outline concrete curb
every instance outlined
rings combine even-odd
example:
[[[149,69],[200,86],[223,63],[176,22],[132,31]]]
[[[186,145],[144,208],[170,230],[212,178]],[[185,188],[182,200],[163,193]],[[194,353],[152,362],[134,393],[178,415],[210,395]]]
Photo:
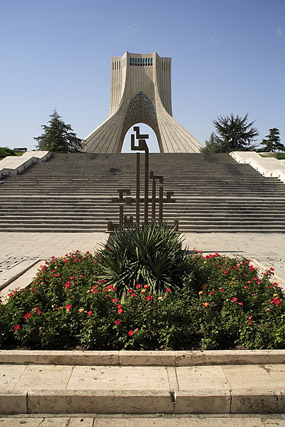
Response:
[[[15,267],[10,270],[7,271],[6,274],[13,274],[9,278],[2,283],[0,285],[0,291],[4,290],[4,289],[15,281],[20,277],[30,270],[37,264],[40,262],[40,258],[35,258],[37,259],[24,261],[19,264]],[[23,265],[24,263],[24,267],[23,269]],[[36,274],[37,270],[35,270]]]
[[[258,390],[251,391],[243,390],[239,391],[213,390],[197,392],[179,391],[172,393],[165,391],[140,390],[116,391],[98,391],[82,390],[78,391],[72,390],[68,391],[48,390],[32,390],[20,392],[0,392],[0,414],[76,414],[80,413],[89,414],[153,414],[157,413],[172,414],[241,414],[284,413],[285,407],[285,398],[283,393]]]
[[[63,365],[92,366],[178,366],[236,365],[285,364],[285,350],[219,350],[197,351],[65,351],[11,350],[0,350],[0,364],[7,364],[24,365],[29,364],[46,365],[50,364]]]

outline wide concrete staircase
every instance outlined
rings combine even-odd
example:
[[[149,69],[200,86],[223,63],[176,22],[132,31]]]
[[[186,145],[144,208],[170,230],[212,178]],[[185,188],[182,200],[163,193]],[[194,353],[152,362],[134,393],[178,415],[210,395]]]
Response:
[[[74,154],[56,154],[47,162],[33,165],[25,172],[20,175],[8,178],[0,186],[0,231],[89,232],[106,231],[107,220],[118,221],[118,205],[111,202],[111,198],[118,195],[118,189],[131,189],[131,196],[135,197],[136,158],[134,154],[97,154],[78,153]],[[247,165],[237,164],[228,154],[182,154],[150,154],[150,168],[155,174],[164,176],[164,191],[174,191],[176,203],[164,205],[164,218],[168,221],[179,220],[179,229],[183,232],[285,232],[285,185],[275,178],[265,178]],[[141,158],[141,191],[143,192],[144,157],[142,153]],[[134,215],[135,206],[125,207],[125,213]],[[149,210],[151,216],[151,202]]]

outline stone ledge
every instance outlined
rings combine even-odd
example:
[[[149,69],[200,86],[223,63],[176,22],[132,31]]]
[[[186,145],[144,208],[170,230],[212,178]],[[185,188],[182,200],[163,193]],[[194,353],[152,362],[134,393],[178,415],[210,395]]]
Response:
[[[285,409],[285,393],[275,391],[253,390],[235,390],[231,391],[231,413],[237,414],[248,413],[262,414],[263,413],[284,413]]]
[[[187,391],[178,391],[172,395],[166,391],[161,392],[152,390],[138,391],[134,390],[122,391],[97,391],[83,390],[79,391],[73,390],[69,391],[47,390],[33,390],[26,392],[12,392],[8,391],[0,393],[0,414],[76,414],[80,413],[89,414],[154,414],[158,413],[171,414],[260,414],[269,413],[273,414],[284,413],[285,405],[284,394],[278,392],[244,390],[227,391],[223,390]]]
[[[281,364],[285,364],[285,350],[219,350],[197,351],[93,351],[75,351],[15,350],[0,350],[0,364],[30,364],[45,365],[49,364],[64,365],[93,366],[179,366],[236,365]]]
[[[120,413],[124,414],[131,413],[135,414],[152,413],[173,413],[173,404],[171,400],[170,393],[166,392],[150,391],[107,391],[62,391],[64,392],[57,391],[44,390],[40,391],[31,391],[27,393],[28,409],[28,413],[38,414],[43,413],[108,413],[113,414]]]

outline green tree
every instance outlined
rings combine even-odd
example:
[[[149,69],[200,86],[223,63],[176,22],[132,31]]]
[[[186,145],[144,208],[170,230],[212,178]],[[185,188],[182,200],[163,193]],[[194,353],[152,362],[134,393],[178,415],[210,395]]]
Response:
[[[230,117],[219,116],[217,120],[213,121],[217,134],[212,133],[210,139],[206,143],[205,148],[202,148],[201,152],[220,152],[227,153],[233,151],[247,151],[255,149],[255,145],[251,143],[258,134],[257,129],[253,126],[254,122],[248,123],[248,113],[243,117],[239,117],[238,114],[235,118],[232,113]]]
[[[204,147],[200,149],[200,152],[203,153],[218,153],[222,152],[222,148],[220,144],[219,143],[218,139],[214,132],[212,132],[208,141],[207,139]]]
[[[41,150],[45,150],[53,152],[77,152],[81,151],[83,141],[78,137],[69,124],[65,124],[55,109],[53,113],[54,114],[50,115],[51,119],[48,123],[50,125],[42,125],[44,132],[41,136],[33,138],[38,142],[37,149]]]
[[[0,147],[0,159],[1,159],[7,156],[14,156],[16,155],[14,151],[12,149],[5,147]]]
[[[285,151],[285,147],[280,141],[280,136],[279,129],[275,128],[271,128],[273,129],[269,129],[269,135],[268,135],[262,140],[261,145],[263,145],[262,149],[260,151],[270,152],[281,151]]]

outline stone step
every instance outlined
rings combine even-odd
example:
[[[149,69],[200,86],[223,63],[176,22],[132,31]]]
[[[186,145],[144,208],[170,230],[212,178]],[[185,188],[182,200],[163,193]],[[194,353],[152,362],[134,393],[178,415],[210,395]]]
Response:
[[[118,222],[118,204],[111,204],[111,197],[117,197],[119,188],[130,188],[132,197],[135,197],[135,167],[136,159],[133,154],[110,154],[106,155],[81,153],[73,154],[54,154],[49,162],[34,165],[22,175],[9,178],[0,186],[0,229],[14,231],[20,229],[32,231],[101,231],[106,229],[107,219]],[[176,203],[164,206],[164,219],[171,221],[179,219],[181,230],[209,231],[222,230],[258,230],[262,231],[275,230],[283,232],[285,225],[285,186],[279,180],[261,176],[248,165],[237,164],[228,154],[217,155],[187,154],[155,154],[150,156],[150,164],[155,173],[164,175],[164,191],[174,191]],[[125,213],[134,215],[134,205],[125,209]],[[151,197],[149,203],[149,217],[151,217]],[[141,185],[141,195],[143,195],[143,179]],[[143,172],[144,162],[140,164]]]

